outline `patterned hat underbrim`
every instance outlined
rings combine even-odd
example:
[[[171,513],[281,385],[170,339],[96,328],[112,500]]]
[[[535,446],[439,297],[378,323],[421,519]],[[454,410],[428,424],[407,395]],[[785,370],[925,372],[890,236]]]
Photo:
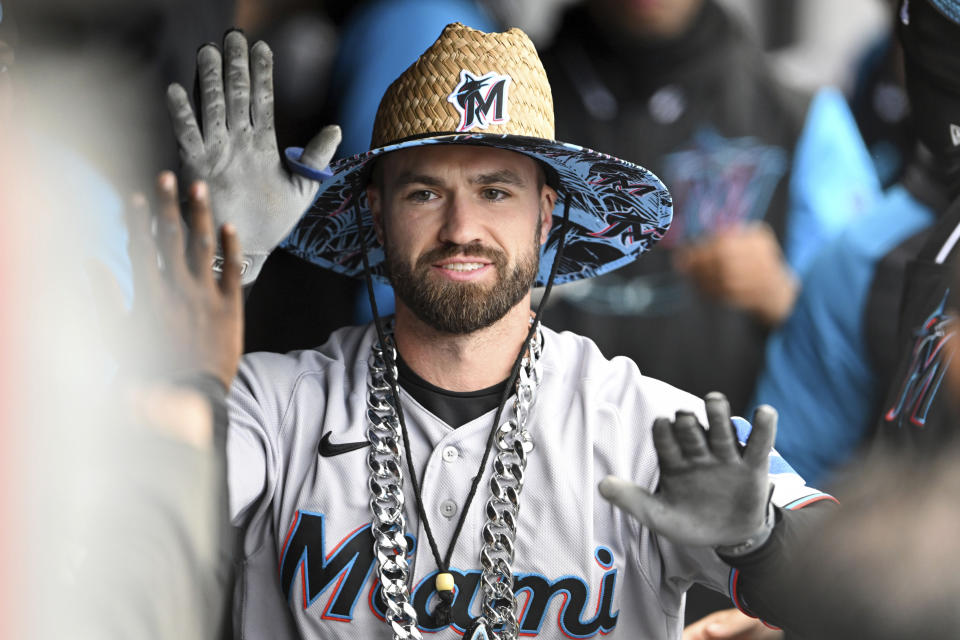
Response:
[[[553,213],[553,225],[547,241],[541,248],[540,267],[534,286],[546,286],[560,238],[561,226],[565,228],[566,244],[555,278],[555,285],[604,274],[627,264],[652,247],[666,233],[672,218],[672,199],[666,187],[652,172],[635,164],[572,144],[516,135],[472,133],[434,136],[396,143],[333,162],[327,172],[320,172],[299,162],[302,149],[287,149],[287,159],[294,171],[312,179],[323,180],[314,203],[281,246],[298,257],[344,275],[362,278],[363,266],[355,216],[359,210],[372,276],[386,282],[383,249],[374,232],[371,213],[366,201],[367,166],[383,153],[432,144],[462,144],[488,146],[522,153],[546,164],[554,170],[559,181],[558,200]],[[570,202],[567,224],[561,225],[565,201],[569,196]]]

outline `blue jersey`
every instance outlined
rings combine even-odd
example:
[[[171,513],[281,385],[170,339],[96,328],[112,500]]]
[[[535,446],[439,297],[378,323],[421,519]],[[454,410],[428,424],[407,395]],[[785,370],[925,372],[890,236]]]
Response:
[[[904,240],[932,224],[935,214],[901,186],[894,186],[870,213],[851,225],[816,256],[803,281],[803,288],[790,319],[770,339],[767,345],[764,369],[759,379],[753,404],[766,403],[775,406],[780,414],[777,448],[797,471],[810,482],[822,484],[826,474],[847,460],[854,452],[871,426],[871,420],[882,390],[868,353],[864,317],[877,262]]]

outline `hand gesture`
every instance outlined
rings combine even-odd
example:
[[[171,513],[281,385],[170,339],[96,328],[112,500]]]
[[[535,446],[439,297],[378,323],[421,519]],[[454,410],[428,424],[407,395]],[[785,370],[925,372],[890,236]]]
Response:
[[[768,457],[774,442],[777,416],[772,407],[764,405],[757,408],[749,441],[741,454],[730,416],[729,404],[721,393],[710,393],[705,399],[709,430],[705,431],[692,413],[678,411],[675,421],[660,417],[653,424],[653,438],[659,460],[661,476],[656,493],[652,494],[640,487],[610,475],[598,485],[603,497],[634,516],[651,529],[678,543],[700,546],[731,547],[753,542],[753,547],[764,542],[772,526],[767,517],[770,490]]]
[[[775,327],[781,324],[791,312],[800,285],[784,260],[780,246],[771,228],[765,222],[736,229],[722,231],[707,240],[678,249],[675,255],[675,264],[678,270],[687,275],[704,292],[753,314],[765,325]]]
[[[156,217],[156,235],[150,233],[153,220],[146,198],[140,195],[134,197],[129,218],[130,252],[135,284],[135,297],[132,319],[139,343],[138,352],[131,354],[147,375],[171,378],[202,373],[214,374],[228,389],[234,377],[242,351],[242,295],[240,283],[241,251],[236,232],[231,225],[224,225],[219,233],[224,255],[222,274],[218,281],[210,267],[216,245],[208,189],[204,183],[194,183],[187,192],[189,237],[184,243],[176,179],[171,172],[160,174],[157,185],[158,213]]]
[[[318,182],[287,170],[280,159],[274,126],[273,53],[264,42],[258,42],[248,51],[247,38],[239,31],[233,30],[224,37],[224,55],[213,45],[204,45],[197,54],[202,130],[198,124],[186,92],[179,84],[169,85],[167,103],[187,181],[204,180],[209,186],[214,206],[214,219],[218,226],[229,222],[235,225],[240,241],[245,250],[242,272],[243,284],[253,283],[270,252],[285,238],[312,203],[318,188]],[[340,141],[340,128],[334,125],[326,127],[308,143],[300,159],[301,163],[320,171],[327,167]]]

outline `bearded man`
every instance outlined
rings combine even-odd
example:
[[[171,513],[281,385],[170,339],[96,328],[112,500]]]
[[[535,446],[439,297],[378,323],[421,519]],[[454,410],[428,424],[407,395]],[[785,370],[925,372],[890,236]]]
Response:
[[[170,87],[169,103],[187,174],[208,181],[218,222],[232,220],[246,249],[244,278],[252,282],[267,253],[283,239],[303,258],[348,275],[389,279],[397,290],[396,316],[374,322],[337,331],[323,347],[282,355],[262,353],[218,360],[207,369],[230,388],[227,436],[231,518],[244,532],[233,619],[237,632],[248,638],[420,638],[426,631],[440,638],[594,637],[679,638],[685,590],[696,580],[730,593],[736,602],[775,622],[789,624],[789,590],[774,579],[800,530],[818,521],[829,497],[807,486],[772,450],[776,415],[768,406],[759,410],[752,425],[729,416],[729,405],[718,393],[705,401],[641,375],[630,359],[606,359],[588,338],[549,331],[531,311],[531,286],[545,286],[538,310],[554,285],[596,275],[632,261],[665,233],[671,217],[671,196],[658,178],[638,165],[553,139],[552,104],[544,70],[529,39],[519,30],[488,34],[454,24],[389,88],[380,104],[370,151],[326,166],[340,137],[337,128],[326,128],[304,149],[286,150],[293,176],[281,164],[273,133],[270,49],[233,31],[225,38],[225,55],[208,45],[197,53],[202,94],[202,133],[182,87]]]

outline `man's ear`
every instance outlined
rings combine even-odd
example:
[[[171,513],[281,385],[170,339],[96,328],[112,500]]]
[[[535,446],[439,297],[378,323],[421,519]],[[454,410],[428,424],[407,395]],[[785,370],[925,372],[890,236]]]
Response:
[[[544,185],[541,190],[540,199],[540,210],[538,214],[542,216],[540,244],[546,243],[550,231],[553,223],[553,212],[557,201],[558,195],[554,188],[548,185]]]
[[[384,243],[384,239],[382,219],[382,202],[380,189],[374,184],[367,185],[366,194],[368,203],[371,211],[374,228],[377,238],[382,246]]]

